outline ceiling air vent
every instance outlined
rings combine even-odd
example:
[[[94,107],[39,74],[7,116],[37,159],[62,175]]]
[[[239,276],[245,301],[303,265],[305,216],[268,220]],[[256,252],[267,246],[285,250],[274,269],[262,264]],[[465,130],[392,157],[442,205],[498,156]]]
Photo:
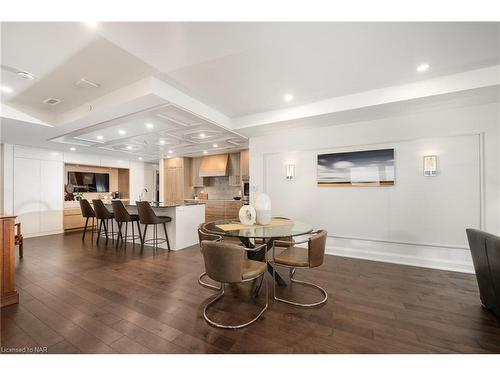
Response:
[[[85,78],[82,78],[76,82],[75,83],[76,86],[83,88],[99,88],[100,86],[101,85],[97,83],[92,81]]]
[[[59,104],[61,101],[61,100],[54,98],[48,98],[44,100],[43,99],[43,103],[54,106],[55,105]]]

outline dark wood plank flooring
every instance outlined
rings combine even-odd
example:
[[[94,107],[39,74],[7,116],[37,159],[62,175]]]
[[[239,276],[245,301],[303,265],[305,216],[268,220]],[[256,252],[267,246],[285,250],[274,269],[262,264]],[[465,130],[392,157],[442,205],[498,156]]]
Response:
[[[322,285],[329,292],[329,300],[323,307],[312,309],[298,308],[270,301],[270,308],[258,322],[244,329],[233,331],[212,328],[202,318],[203,306],[215,292],[198,286],[197,278],[204,268],[198,246],[172,253],[145,248],[141,253],[139,246],[115,247],[112,241],[91,245],[89,237],[83,244],[79,233],[25,239],[25,258],[17,261],[17,282],[21,304],[1,309],[1,348],[46,347],[49,353],[483,353],[500,353],[500,320],[480,306],[476,281],[473,275],[331,256],[327,256],[323,267],[309,271],[296,271],[299,277]],[[250,296],[252,285],[231,287],[228,294],[212,312],[214,318],[229,323],[242,322],[259,310],[265,295],[262,291],[255,302]],[[279,294],[308,301],[321,297],[318,293],[303,286],[278,287]]]

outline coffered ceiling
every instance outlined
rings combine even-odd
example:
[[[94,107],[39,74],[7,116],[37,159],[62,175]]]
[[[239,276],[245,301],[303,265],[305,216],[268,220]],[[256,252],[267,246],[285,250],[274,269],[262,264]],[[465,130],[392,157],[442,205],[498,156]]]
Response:
[[[118,118],[50,139],[52,141],[71,145],[82,150],[94,150],[98,152],[103,150],[121,152],[133,157],[141,157],[142,160],[149,161],[178,156],[199,156],[216,153],[240,150],[249,146],[245,137],[216,125],[194,114],[184,110],[172,104],[165,104],[154,108]]]

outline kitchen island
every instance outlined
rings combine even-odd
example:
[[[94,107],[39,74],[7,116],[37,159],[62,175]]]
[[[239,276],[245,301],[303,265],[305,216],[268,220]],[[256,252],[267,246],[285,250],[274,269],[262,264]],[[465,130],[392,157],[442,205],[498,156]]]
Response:
[[[156,215],[161,216],[168,216],[172,218],[172,221],[166,224],[171,250],[180,250],[198,243],[197,227],[205,221],[205,204],[201,202],[171,203],[168,202],[150,203]],[[131,214],[137,214],[136,204],[131,204],[125,204],[127,211]],[[145,240],[153,239],[153,230],[152,225],[149,225]],[[113,212],[111,201],[103,201],[109,212]],[[158,225],[158,238],[164,238],[163,227]],[[158,247],[167,249],[167,244],[162,242]],[[115,234],[117,231],[117,225],[113,219]],[[129,226],[128,235],[132,233],[130,222]],[[144,225],[140,224],[142,234],[144,231]],[[140,240],[136,239],[136,243],[140,243]],[[108,233],[110,233],[111,228],[108,228]],[[126,242],[132,242],[131,238]],[[124,235],[124,225],[122,228]]]

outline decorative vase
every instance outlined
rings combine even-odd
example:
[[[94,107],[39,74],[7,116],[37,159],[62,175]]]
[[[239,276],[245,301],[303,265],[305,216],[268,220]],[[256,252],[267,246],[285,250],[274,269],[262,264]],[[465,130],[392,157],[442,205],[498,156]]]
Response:
[[[254,224],[256,220],[256,211],[254,207],[250,205],[245,205],[240,208],[239,212],[239,216],[240,222],[244,225],[249,225],[249,226]]]
[[[271,198],[266,194],[262,193],[257,196],[255,203],[255,208],[257,216],[256,220],[258,224],[265,225],[269,224],[271,220]]]

